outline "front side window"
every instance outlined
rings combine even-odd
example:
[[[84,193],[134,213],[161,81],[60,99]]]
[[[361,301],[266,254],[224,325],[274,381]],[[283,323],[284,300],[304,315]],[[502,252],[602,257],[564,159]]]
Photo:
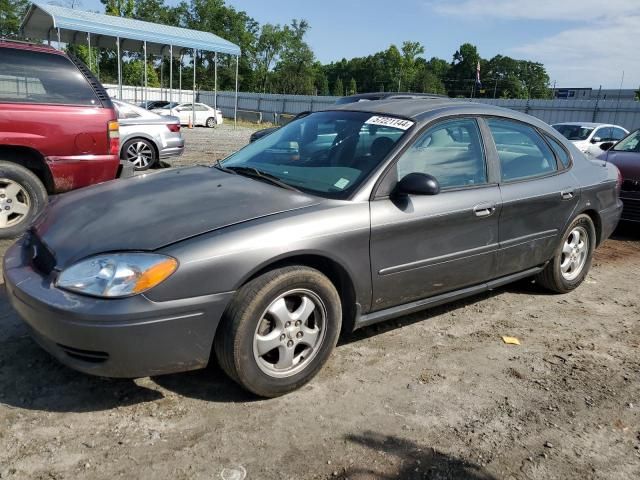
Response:
[[[91,106],[100,104],[92,88],[80,71],[71,61],[62,55],[29,51],[8,48],[2,50],[0,57],[0,102],[75,105],[82,105]]]
[[[640,130],[636,130],[636,131],[630,134],[616,145],[613,148],[614,151],[629,152],[640,152]]]
[[[487,180],[486,163],[479,130],[476,120],[470,119],[460,119],[442,122],[430,128],[416,140],[412,146],[406,151],[398,161],[396,165],[398,182],[409,173],[423,173],[431,175],[436,178],[443,189],[486,184]]]
[[[606,127],[601,127],[596,130],[592,138],[595,140],[597,137],[599,142],[605,142],[614,141],[613,134],[613,127],[608,126]]]
[[[626,136],[627,134],[623,129],[616,127],[615,126],[612,130],[612,141],[616,141],[620,140]]]
[[[346,199],[387,156],[397,143],[413,125],[412,121],[395,117],[376,115],[371,113],[343,111],[327,111],[314,113],[294,120],[270,134],[248,145],[222,162],[222,167],[241,173],[256,175],[256,171],[276,178],[281,182],[300,190],[329,198]]]
[[[557,164],[554,156],[549,147],[535,129],[522,123],[506,120],[489,119],[487,123],[491,131],[497,150],[501,168],[501,175],[502,181],[510,181],[530,178],[551,173],[557,170]]]

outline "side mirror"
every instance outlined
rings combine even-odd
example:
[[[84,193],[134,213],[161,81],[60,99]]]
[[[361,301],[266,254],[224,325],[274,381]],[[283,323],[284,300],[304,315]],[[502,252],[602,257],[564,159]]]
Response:
[[[600,143],[599,147],[601,150],[606,151],[610,150],[614,145],[614,142],[605,142],[601,144]]]
[[[418,195],[437,195],[440,191],[440,186],[436,178],[430,175],[422,173],[411,173],[403,177],[397,185],[397,192],[402,195],[407,195],[411,194]]]
[[[601,137],[594,137],[591,139],[591,143],[595,143],[594,144],[602,141]]]

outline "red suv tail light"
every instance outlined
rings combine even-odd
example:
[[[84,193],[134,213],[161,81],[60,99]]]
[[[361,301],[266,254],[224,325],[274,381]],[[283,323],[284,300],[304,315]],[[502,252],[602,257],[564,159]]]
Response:
[[[119,125],[117,121],[109,121],[108,124],[109,153],[112,155],[119,155],[120,146],[119,135]]]
[[[167,124],[167,128],[172,132],[176,133],[180,132],[180,128],[181,128],[180,124]]]

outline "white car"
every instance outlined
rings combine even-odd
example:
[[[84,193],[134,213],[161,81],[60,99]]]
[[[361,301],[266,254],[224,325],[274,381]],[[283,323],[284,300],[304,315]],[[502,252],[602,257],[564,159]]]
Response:
[[[605,142],[617,142],[626,136],[629,132],[621,126],[609,124],[586,122],[568,122],[553,124],[552,126],[584,153],[593,157],[600,155],[603,151],[598,147]]]
[[[181,125],[187,125],[191,122],[195,126],[204,126],[212,128],[223,123],[222,112],[202,103],[195,103],[195,120],[193,117],[194,104],[190,103],[182,103],[178,104],[170,104],[163,108],[150,110],[161,115],[171,115],[179,117]]]

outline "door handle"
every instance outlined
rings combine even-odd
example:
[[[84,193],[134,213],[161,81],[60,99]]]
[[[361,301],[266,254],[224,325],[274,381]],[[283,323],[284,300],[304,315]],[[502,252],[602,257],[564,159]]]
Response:
[[[560,192],[561,194],[561,198],[564,200],[569,200],[573,198],[575,194],[575,190],[571,189],[569,190],[565,190]]]
[[[492,215],[495,211],[496,209],[495,205],[489,205],[483,204],[485,205],[478,205],[473,208],[473,211],[476,217],[488,217]]]

